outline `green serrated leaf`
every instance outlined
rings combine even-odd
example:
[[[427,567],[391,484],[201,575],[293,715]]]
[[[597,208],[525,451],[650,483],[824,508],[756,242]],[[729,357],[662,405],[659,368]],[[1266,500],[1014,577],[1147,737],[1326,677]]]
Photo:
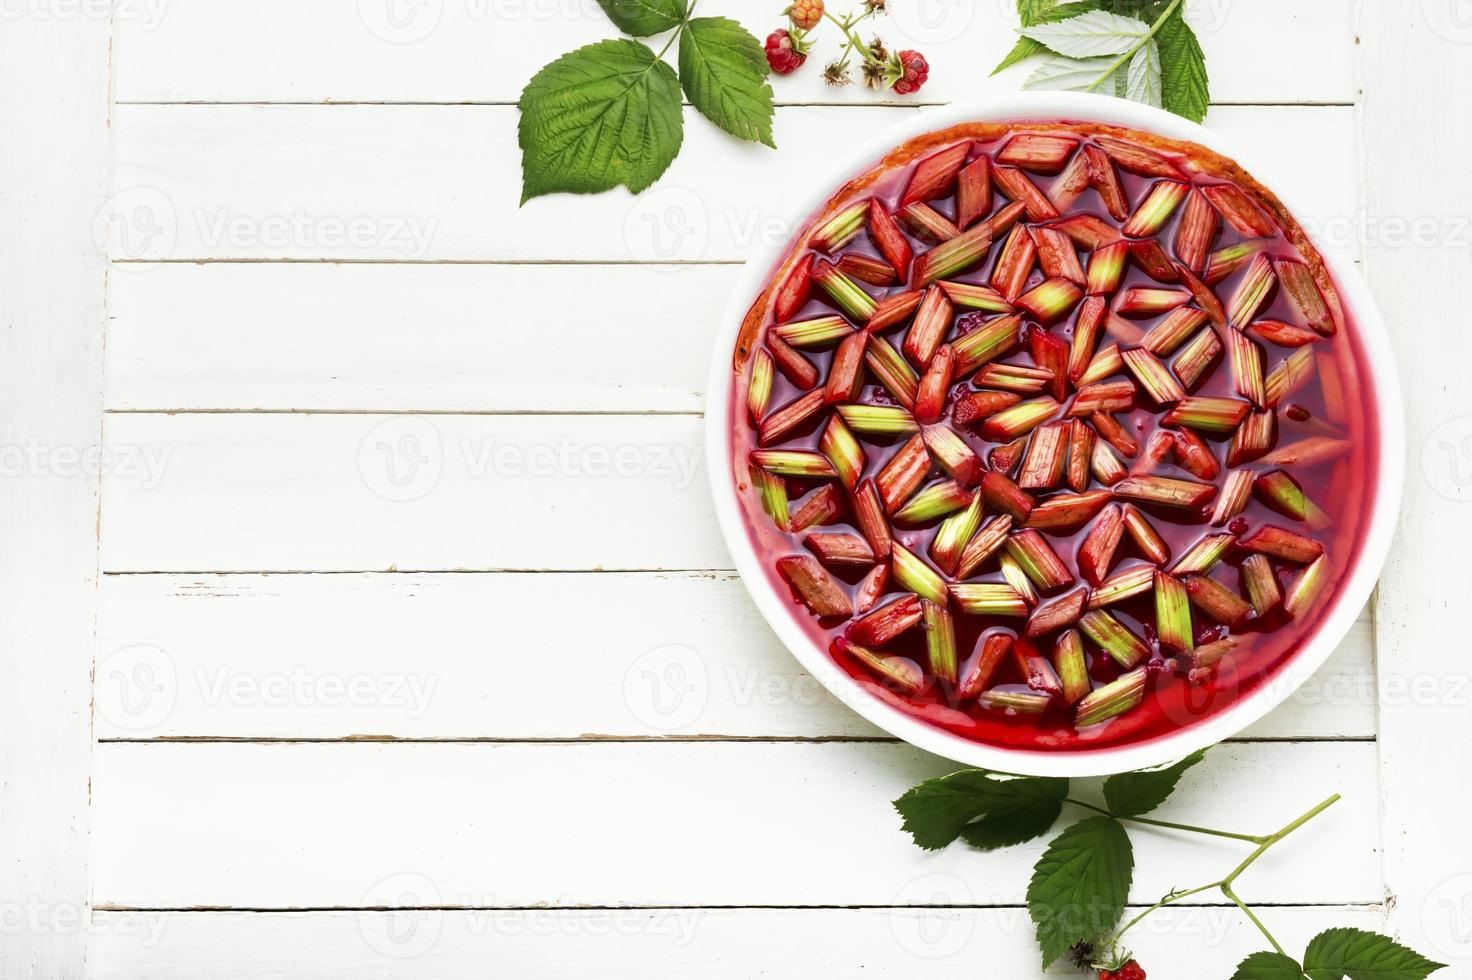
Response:
[[[1022,843],[1040,836],[1047,832],[1058,818],[1069,789],[1068,780],[1055,778],[1030,778],[1004,781],[999,788],[1006,796],[990,808],[979,821],[965,825],[960,835],[970,845],[985,851]]]
[[[695,108],[721,128],[740,138],[775,146],[772,135],[773,93],[766,81],[768,68],[761,44],[736,21],[722,17],[707,17],[690,20],[680,33],[679,56],[680,82]]]
[[[1446,966],[1435,962],[1383,935],[1354,928],[1335,928],[1321,933],[1310,941],[1304,957],[1305,974],[1312,980],[1342,980],[1346,976],[1353,980],[1420,980]]]
[[[1134,18],[1126,17],[1104,10],[1093,10],[1061,21],[1039,24],[1022,28],[1021,33],[1025,36],[1040,42],[1056,53],[1073,58],[1090,58],[1125,54],[1150,33],[1150,25]]]
[[[1162,75],[1159,51],[1156,42],[1152,39],[1142,46],[1131,58],[1128,69],[1126,85],[1126,98],[1131,100],[1158,107],[1162,105],[1161,80]]]
[[[671,30],[678,26],[686,15],[686,0],[598,0],[599,5],[618,28],[628,34],[636,36],[649,36]]]
[[[1210,101],[1209,81],[1204,55],[1194,32],[1184,19],[1184,4],[1166,19],[1157,32],[1156,39],[1159,46],[1162,71],[1162,104],[1167,110],[1197,122],[1204,120]]]
[[[1068,791],[1067,779],[1021,778],[1004,777],[978,769],[966,769],[922,782],[894,801],[893,805],[903,818],[903,829],[912,834],[915,844],[926,849],[937,849],[951,844],[973,821],[995,813],[999,814],[997,823],[986,831],[975,831],[983,841],[992,833],[1000,837],[1022,833],[1029,819],[1041,820],[1050,799],[1060,806]],[[1053,815],[1042,828],[1022,839],[1042,834],[1056,817],[1056,806]]]
[[[1274,952],[1258,952],[1248,956],[1239,965],[1230,980],[1303,980],[1302,970],[1298,963],[1286,955]]]
[[[1115,59],[1107,57],[1081,60],[1054,55],[1042,62],[1024,82],[1023,87],[1029,89],[1077,91],[1098,90],[1098,83],[1106,78]],[[1110,88],[1104,88],[1105,93],[1113,92]]]
[[[1022,28],[1038,24],[1064,20],[1090,10],[1100,9],[1100,0],[1085,0],[1056,6],[1054,0],[1019,0],[1018,7]],[[1049,52],[1045,45],[1022,35],[1012,49],[992,71],[993,75],[1028,58]]]
[[[1024,27],[1043,22],[1058,5],[1058,0],[1017,0],[1017,9],[1021,24]]]
[[[1121,916],[1132,879],[1133,857],[1130,841],[1122,825],[1111,817],[1099,816],[1079,821],[1054,839],[1036,865],[1027,892],[1028,909],[1035,927],[1045,969],[1077,942],[1110,932]]]
[[[1155,809],[1168,798],[1186,771],[1203,760],[1207,751],[1203,749],[1195,752],[1170,766],[1125,773],[1109,777],[1104,783],[1103,790],[1107,806],[1115,816],[1123,817],[1144,815]]]

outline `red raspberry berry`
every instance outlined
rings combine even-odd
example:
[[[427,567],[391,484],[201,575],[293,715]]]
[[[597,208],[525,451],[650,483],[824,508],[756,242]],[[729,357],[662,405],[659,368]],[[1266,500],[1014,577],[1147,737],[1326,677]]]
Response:
[[[766,39],[764,47],[767,61],[772,71],[778,74],[789,74],[802,65],[806,59],[806,54],[798,51],[789,32],[785,29],[780,29],[771,33]]]
[[[899,52],[897,56],[900,64],[904,70],[904,75],[893,83],[893,91],[898,94],[905,95],[918,91],[928,78],[928,62],[920,52],[907,49]]]
[[[823,0],[795,0],[787,11],[789,17],[798,28],[804,31],[809,31],[818,25],[824,11],[824,5]]]
[[[1146,974],[1135,960],[1130,960],[1118,970],[1113,972],[1105,970],[1099,972],[1099,980],[1146,980]]]

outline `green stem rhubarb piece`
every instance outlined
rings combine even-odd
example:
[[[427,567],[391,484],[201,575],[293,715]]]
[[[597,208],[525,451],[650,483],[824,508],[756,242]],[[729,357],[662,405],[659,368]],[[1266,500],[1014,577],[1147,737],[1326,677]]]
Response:
[[[916,526],[928,524],[968,506],[972,500],[974,494],[954,480],[945,480],[928,486],[911,497],[905,505],[893,513],[894,521],[898,524]]]
[[[964,509],[949,516],[942,522],[930,547],[931,558],[944,573],[955,575],[967,545],[972,539],[980,525],[983,514],[981,494],[972,494],[970,502]]]
[[[778,475],[809,479],[827,479],[835,476],[835,470],[829,459],[819,453],[804,451],[778,450],[755,450],[752,454],[753,462],[770,472]]]
[[[764,511],[772,518],[778,529],[785,532],[790,529],[789,498],[783,478],[764,469],[754,461],[750,464],[750,475],[753,487],[757,490]]]
[[[829,255],[841,248],[854,238],[864,226],[869,210],[869,204],[867,199],[850,205],[842,209],[814,232],[810,240],[812,247]]]
[[[1151,651],[1146,644],[1111,614],[1103,609],[1092,609],[1079,618],[1079,625],[1085,635],[1123,667],[1131,668],[1148,657]]]
[[[825,260],[818,262],[812,274],[813,281],[819,285],[835,306],[861,325],[866,323],[874,312],[876,305],[874,299],[834,265]]]
[[[985,615],[1020,618],[1027,616],[1028,606],[1024,598],[1009,585],[1000,583],[958,583],[951,586],[950,591],[962,613],[973,615]]]
[[[955,632],[952,618],[947,606],[922,599],[923,621],[931,674],[953,685],[958,681],[958,667]]]
[[[857,484],[862,475],[866,460],[862,446],[840,416],[833,416],[826,425],[819,440],[819,447],[831,466],[832,471],[848,489],[852,490]]]
[[[1171,575],[1157,570],[1155,574],[1154,593],[1156,612],[1156,631],[1161,646],[1178,653],[1190,653],[1195,645],[1189,599],[1185,588],[1180,581]]]
[[[1055,642],[1053,658],[1055,669],[1062,685],[1064,702],[1073,705],[1089,693],[1091,687],[1081,634],[1076,630],[1070,629],[1063,632]]]
[[[919,432],[919,425],[907,410],[898,406],[849,405],[837,406],[837,413],[853,432],[865,435],[889,436],[910,434]]]
[[[1132,710],[1143,702],[1147,671],[1142,667],[1125,674],[1113,681],[1094,690],[1078,702],[1074,725],[1080,729],[1099,724]]]
[[[977,701],[984,707],[1020,714],[1042,714],[1053,700],[1051,696],[1042,693],[1001,691],[994,690],[982,693]]]
[[[921,558],[895,541],[891,548],[892,572],[895,582],[903,588],[941,606],[948,602],[948,592],[945,580]]]
[[[1099,609],[1151,591],[1154,586],[1155,565],[1143,564],[1124,569],[1111,576],[1090,592],[1089,609]]]

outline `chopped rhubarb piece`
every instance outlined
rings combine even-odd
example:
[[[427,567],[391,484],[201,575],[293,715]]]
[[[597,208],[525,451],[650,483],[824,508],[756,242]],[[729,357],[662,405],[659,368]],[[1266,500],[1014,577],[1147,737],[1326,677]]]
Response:
[[[1106,136],[1098,136],[1097,142],[1120,169],[1142,176],[1151,177],[1180,177],[1180,172],[1169,160],[1157,153],[1128,140]]]
[[[990,222],[983,222],[918,256],[912,264],[911,285],[917,288],[961,273],[980,262],[990,247],[994,230]]]
[[[1028,606],[1023,597],[1009,585],[1001,583],[959,583],[951,586],[950,591],[960,612],[970,615],[986,615],[1021,618],[1028,616]]]
[[[1051,698],[1061,696],[1062,685],[1051,663],[1039,653],[1029,641],[1019,639],[1013,646],[1014,659],[1019,673],[1030,689]]]
[[[1106,300],[1098,296],[1090,296],[1083,301],[1074,325],[1070,346],[1067,367],[1068,378],[1076,384],[1082,383],[1083,376],[1092,364],[1107,307]]]
[[[863,227],[868,210],[868,201],[860,201],[843,208],[813,232],[810,242],[812,247],[826,254],[831,254],[841,248],[853,239]]]
[[[1082,286],[1087,281],[1072,240],[1066,235],[1054,228],[1044,227],[1035,227],[1029,230],[1037,250],[1038,261],[1046,277],[1053,278],[1063,278]]]
[[[887,591],[889,576],[889,567],[886,561],[874,566],[861,581],[856,590],[854,601],[856,615],[862,615],[874,608],[878,601]]]
[[[923,203],[912,203],[901,208],[898,213],[899,219],[911,233],[927,243],[936,244],[947,242],[957,238],[961,233],[958,227],[933,208]]]
[[[1096,609],[1121,602],[1153,590],[1155,566],[1145,564],[1132,566],[1116,573],[1090,592],[1089,609]]]
[[[804,555],[779,558],[776,563],[778,571],[788,583],[796,600],[804,604],[818,617],[840,616],[845,617],[852,615],[852,606],[846,593],[830,575],[814,558]]]
[[[1076,394],[1067,414],[1073,417],[1084,416],[1102,412],[1128,411],[1133,407],[1137,389],[1135,384],[1127,379],[1122,379],[1117,381],[1099,382],[1083,385]]]
[[[1050,333],[1044,328],[1033,325],[1028,335],[1031,356],[1038,369],[1044,370],[1050,374],[1049,388],[1051,396],[1060,401],[1067,397],[1068,386],[1066,376],[1069,353],[1068,343]]]
[[[1024,529],[1013,533],[1007,540],[1007,552],[1023,569],[1031,581],[1040,589],[1048,590],[1069,585],[1074,581],[1073,576],[1042,534],[1033,529]]]
[[[1175,269],[1180,282],[1191,291],[1194,302],[1207,314],[1213,325],[1224,328],[1227,324],[1227,313],[1217,295],[1189,269],[1177,263]]]
[[[1159,357],[1167,357],[1181,347],[1207,320],[1206,314],[1196,308],[1188,306],[1181,306],[1174,309],[1163,319],[1152,327],[1140,341],[1141,346]]]
[[[815,256],[807,255],[797,261],[784,279],[774,298],[774,318],[779,323],[792,319],[807,302],[811,293],[811,272]]]
[[[1069,425],[1069,439],[1067,459],[1065,467],[1065,479],[1071,489],[1080,493],[1086,490],[1090,482],[1093,448],[1096,437],[1093,429],[1080,419],[1074,419]]]
[[[774,364],[770,353],[764,349],[758,349],[752,359],[748,378],[747,399],[746,403],[749,417],[753,423],[759,424],[769,407],[774,377]]]
[[[1174,239],[1174,251],[1181,263],[1199,274],[1204,268],[1208,255],[1220,229],[1220,219],[1218,213],[1199,190],[1193,190],[1187,198]]]
[[[1148,675],[1144,667],[1123,675],[1113,681],[1094,690],[1078,702],[1075,717],[1075,727],[1082,729],[1103,723],[1135,709],[1142,703]]]
[[[1237,627],[1252,614],[1252,607],[1235,592],[1206,576],[1190,576],[1184,581],[1191,603],[1221,624],[1231,627]]]
[[[1109,444],[1101,439],[1095,439],[1091,459],[1091,471],[1095,479],[1107,486],[1112,486],[1127,476],[1128,472]]]
[[[937,283],[957,309],[976,310],[987,312],[1008,313],[1013,312],[1010,303],[996,290],[988,286],[944,280]]]
[[[1151,278],[1158,282],[1174,283],[1179,281],[1179,273],[1158,241],[1154,238],[1129,242],[1130,256],[1133,262]]]
[[[1286,347],[1301,347],[1319,339],[1319,335],[1310,329],[1274,319],[1260,319],[1253,322],[1248,328],[1248,332],[1270,343]]]
[[[996,389],[1026,394],[1034,394],[1051,385],[1054,379],[1053,371],[1019,365],[993,363],[985,366],[973,376],[972,383],[981,388],[988,389]]]
[[[1195,542],[1179,557],[1170,570],[1171,574],[1179,576],[1206,573],[1221,560],[1237,540],[1237,535],[1229,533],[1205,534]]]
[[[965,441],[953,429],[943,423],[922,426],[921,433],[926,447],[942,469],[965,486],[975,486],[982,476],[984,469],[982,461]]]
[[[1313,377],[1315,369],[1315,360],[1312,348],[1302,347],[1293,351],[1269,373],[1264,382],[1264,398],[1267,406],[1275,406],[1285,398],[1299,390]]]
[[[773,520],[778,529],[785,532],[790,530],[789,497],[784,479],[767,471],[753,462],[749,469],[751,480],[764,510]]]
[[[1124,364],[1118,344],[1111,344],[1097,351],[1081,375],[1074,382],[1081,386],[1094,383],[1124,370]]]
[[[1048,226],[1062,232],[1074,241],[1080,248],[1091,250],[1122,240],[1121,233],[1107,222],[1092,214],[1080,213],[1061,220],[1051,222]]]
[[[1278,232],[1272,222],[1241,188],[1233,184],[1220,184],[1201,188],[1203,193],[1228,222],[1240,233],[1246,236],[1259,237],[1273,236]]]
[[[1037,590],[1027,573],[1016,559],[1008,552],[1004,551],[998,557],[999,568],[1004,580],[1009,587],[1020,596],[1027,608],[1035,607],[1041,599]]]
[[[992,196],[989,158],[983,154],[964,167],[957,176],[956,201],[957,225],[963,229],[969,227],[973,222],[987,214],[991,209]]]
[[[954,578],[963,579],[970,577],[984,562],[998,551],[1004,544],[1013,524],[1013,519],[1007,515],[999,515],[988,522],[969,542],[963,551],[954,574]]]
[[[1010,200],[1023,205],[1028,220],[1035,222],[1048,221],[1059,217],[1059,212],[1046,195],[1020,170],[1014,167],[999,165],[992,167],[993,185]]]
[[[1227,466],[1236,467],[1262,457],[1271,448],[1276,437],[1276,416],[1273,411],[1257,412],[1250,412],[1235,432],[1228,447]]]
[[[1163,180],[1155,184],[1133,214],[1121,229],[1123,234],[1131,238],[1142,238],[1156,235],[1184,198],[1189,189],[1188,185],[1172,180]]]
[[[886,517],[886,512],[873,480],[862,482],[855,490],[852,500],[857,526],[866,539],[877,556],[882,559],[890,554],[892,543],[892,533]]]
[[[1349,440],[1324,437],[1311,437],[1289,445],[1280,447],[1262,458],[1263,462],[1273,465],[1283,466],[1290,465],[1312,465],[1335,459],[1349,452],[1352,444]]]
[[[1300,573],[1290,587],[1283,601],[1283,607],[1290,616],[1297,618],[1307,611],[1324,592],[1328,580],[1329,570],[1327,556],[1321,556]]]
[[[1014,303],[1024,290],[1036,259],[1037,245],[1025,226],[1017,225],[1009,234],[1002,246],[992,272],[990,281],[992,286],[1009,304]]]
[[[1162,419],[1162,424],[1169,426],[1182,426],[1219,435],[1232,433],[1251,411],[1251,406],[1246,402],[1236,399],[1211,396],[1188,396],[1176,404]]]
[[[841,405],[837,408],[838,414],[853,431],[859,434],[885,436],[911,434],[919,431],[918,425],[910,412],[899,406]]]
[[[1250,470],[1230,470],[1215,505],[1211,521],[1212,526],[1221,527],[1244,511],[1250,498],[1254,475]]]
[[[948,607],[928,600],[922,600],[923,616],[923,626],[926,642],[930,673],[935,676],[954,685],[958,679],[958,668],[954,625]]]
[[[826,425],[819,440],[819,447],[842,484],[850,490],[854,489],[862,475],[866,460],[862,446],[840,416],[833,416]]]
[[[1096,432],[1107,442],[1126,457],[1133,458],[1138,454],[1140,448],[1138,442],[1113,416],[1106,413],[1096,413],[1090,420]]]
[[[1019,523],[1027,521],[1034,506],[1034,499],[1003,473],[993,469],[982,476],[979,489],[984,501],[997,511],[1007,515]]]
[[[1177,464],[1198,479],[1208,481],[1214,480],[1220,474],[1220,465],[1208,445],[1190,429],[1183,429],[1174,433],[1172,441],[1173,455]]]
[[[824,389],[824,400],[826,405],[835,405],[855,401],[862,390],[864,379],[863,367],[869,336],[861,331],[850,333],[838,346],[831,363],[827,382]]]
[[[990,632],[981,637],[980,646],[975,658],[967,668],[957,693],[957,700],[963,702],[974,699],[986,689],[997,669],[1010,653],[1015,638],[1006,632]]]
[[[854,334],[854,329],[842,316],[828,315],[805,320],[792,322],[775,328],[773,333],[793,347],[808,349],[830,347],[839,341]]]
[[[990,226],[992,239],[996,240],[1011,230],[1024,216],[1026,212],[1026,207],[1022,202],[1012,201],[996,210],[984,223]]]
[[[1087,589],[1079,589],[1042,603],[1035,608],[1030,616],[1025,631],[1029,637],[1038,637],[1074,624],[1084,612],[1087,596]]]
[[[1265,524],[1254,529],[1239,542],[1244,550],[1265,554],[1281,560],[1302,564],[1312,561],[1325,552],[1322,544],[1308,537],[1278,526]]]
[[[1321,530],[1330,525],[1328,515],[1311,500],[1296,480],[1284,470],[1274,470],[1256,477],[1255,486],[1256,493],[1269,507],[1293,519],[1307,522],[1312,529]]]
[[[1222,281],[1262,251],[1265,243],[1260,240],[1249,240],[1224,247],[1212,253],[1209,257],[1202,278],[1207,285],[1216,285]]]
[[[1155,603],[1156,631],[1161,647],[1179,653],[1190,653],[1195,646],[1189,600],[1186,588],[1177,578],[1157,570],[1153,587]]]
[[[1144,457],[1131,469],[1132,475],[1144,475],[1155,471],[1168,461],[1174,458],[1176,446],[1172,432],[1160,429],[1151,434],[1146,444]]]
[[[823,454],[805,451],[777,450],[757,450],[752,453],[752,461],[768,471],[779,475],[810,479],[827,479],[835,476],[835,471],[831,463]]]
[[[1121,222],[1127,220],[1130,212],[1129,203],[1113,162],[1105,151],[1097,146],[1090,145],[1085,147],[1082,154],[1087,162],[1089,183],[1095,188],[1108,211],[1115,220]]]
[[[810,494],[793,515],[791,521],[791,531],[798,532],[813,526],[830,524],[837,521],[843,510],[843,499],[836,487],[831,484],[826,484]]]
[[[1065,493],[1053,495],[1034,507],[1026,523],[1028,528],[1054,532],[1076,530],[1097,515],[1112,498],[1108,490],[1094,490],[1080,493]]]
[[[1214,485],[1180,479],[1152,476],[1132,476],[1122,481],[1112,489],[1116,497],[1164,507],[1197,510],[1216,495],[1217,489]]]
[[[1015,315],[1007,315],[993,318],[973,328],[973,323],[983,318],[977,313],[968,313],[957,319],[957,329],[964,331],[950,343],[956,356],[955,376],[959,377],[968,374],[983,365],[1010,352],[1020,342],[1021,318]]]
[[[1085,537],[1078,552],[1078,566],[1085,579],[1091,584],[1097,586],[1107,577],[1124,533],[1123,513],[1119,505],[1111,504],[1102,510],[1099,517]]]
[[[892,513],[900,508],[918,488],[930,471],[932,461],[921,435],[916,434],[881,468],[875,479],[875,483],[886,512]]]
[[[795,386],[803,390],[810,390],[817,384],[819,377],[818,369],[802,354],[789,345],[774,333],[770,333],[767,338],[767,347],[778,370]]]
[[[989,390],[985,391],[967,391],[956,400],[952,415],[953,421],[959,425],[973,425],[992,415],[1020,402],[1022,398],[1017,394],[1005,391]]]
[[[947,590],[944,580],[921,558],[895,541],[891,550],[892,574],[897,585],[933,602],[944,605],[947,601]]]
[[[1068,423],[1050,423],[1034,430],[1018,478],[1018,485],[1025,489],[1050,489],[1061,484],[1067,453]]]
[[[883,686],[908,693],[918,692],[924,684],[924,676],[920,666],[908,658],[896,655],[887,655],[839,637],[835,642],[835,646],[840,653],[853,657],[881,679]]]
[[[1253,554],[1244,559],[1240,567],[1240,576],[1242,587],[1258,617],[1262,617],[1274,608],[1282,601],[1283,595],[1271,562],[1264,554]]]
[[[842,256],[837,264],[838,269],[850,277],[873,285],[886,286],[894,284],[899,277],[895,269],[883,260],[850,252]]]
[[[1055,642],[1053,654],[1053,664],[1062,686],[1062,697],[1066,704],[1074,704],[1088,694],[1091,686],[1081,634],[1073,628],[1062,633]]]
[[[1188,390],[1194,389],[1201,380],[1207,375],[1222,351],[1222,346],[1213,328],[1204,328],[1182,347],[1172,364],[1172,368],[1184,388]]]
[[[1052,397],[1043,397],[1018,403],[988,418],[981,426],[982,435],[991,441],[1006,442],[1025,434],[1054,415],[1060,406]]]
[[[1234,389],[1258,408],[1266,407],[1266,390],[1262,364],[1262,350],[1255,341],[1239,330],[1228,330],[1227,335],[1227,345],[1232,374]]]
[[[886,390],[907,408],[912,408],[918,393],[919,378],[908,362],[885,339],[871,335],[865,354],[865,362],[868,369]]]
[[[1133,347],[1141,345],[1146,331],[1136,324],[1112,311],[1105,316],[1105,332],[1125,347]]]
[[[1150,650],[1146,644],[1110,613],[1102,609],[1091,609],[1080,616],[1079,625],[1085,635],[1125,669],[1132,667],[1149,656]]]
[[[1088,296],[1102,296],[1111,294],[1118,288],[1123,276],[1125,263],[1129,250],[1128,242],[1119,241],[1094,249],[1090,254],[1086,282]]]
[[[989,454],[989,464],[993,469],[1006,474],[1011,477],[1015,477],[1015,471],[1020,464],[1029,440],[1027,436],[1021,436],[1008,443],[993,448]]]
[[[951,347],[943,344],[936,352],[919,383],[915,403],[915,418],[922,423],[932,423],[938,421],[944,413],[946,398],[952,381],[955,359]]]
[[[930,556],[938,568],[947,574],[954,575],[959,566],[964,549],[973,537],[980,525],[983,513],[981,496],[975,493],[966,507],[946,518],[939,527],[930,547]]]
[[[812,391],[770,414],[761,424],[759,434],[759,443],[764,446],[771,445],[812,420],[823,408],[823,391]]]
[[[938,151],[920,161],[915,167],[901,199],[901,205],[950,196],[956,185],[957,175],[965,162],[970,150],[970,143],[962,142]]]
[[[875,557],[872,549],[866,541],[858,535],[847,533],[814,532],[807,536],[806,543],[822,563],[829,566],[857,566],[864,567],[874,563]]]
[[[968,506],[972,497],[971,492],[953,480],[945,480],[933,484],[919,491],[892,515],[895,523],[914,526],[928,524]]]
[[[1164,405],[1179,401],[1185,397],[1186,393],[1176,378],[1162,362],[1147,350],[1138,348],[1122,352],[1122,357],[1125,365],[1135,377],[1145,395],[1158,405]]]
[[[991,690],[981,694],[978,699],[978,704],[982,707],[1005,712],[1009,714],[1020,714],[1027,715],[1044,713],[1053,699],[1050,695],[1042,693]]]
[[[1277,283],[1272,263],[1266,255],[1260,254],[1253,258],[1227,305],[1227,315],[1230,325],[1239,330],[1245,329],[1248,325],[1266,305]]]
[[[1057,175],[1062,169],[1078,145],[1078,138],[1070,137],[1024,133],[1013,136],[997,155],[997,163],[1015,166],[1036,173],[1047,175]]]
[[[1293,260],[1279,258],[1274,265],[1290,303],[1305,323],[1323,336],[1332,336],[1335,332],[1335,324],[1312,272],[1304,263]]]
[[[894,218],[877,199],[871,199],[868,208],[868,224],[869,236],[887,263],[901,278],[906,275],[912,255],[912,248]]]
[[[1068,279],[1054,278],[1045,281],[1017,299],[1015,305],[1030,314],[1034,320],[1046,327],[1066,316],[1083,296],[1082,290]]]
[[[1138,550],[1149,560],[1158,565],[1163,565],[1170,557],[1170,550],[1153,526],[1142,512],[1132,504],[1123,504],[1122,509],[1126,529]]]
[[[1197,647],[1192,654],[1192,668],[1189,673],[1190,681],[1200,682],[1214,673],[1218,665],[1240,645],[1240,640],[1231,636],[1227,636]]]
[[[1073,209],[1078,199],[1089,188],[1089,167],[1086,157],[1082,154],[1075,154],[1068,162],[1047,192],[1050,200],[1060,213],[1066,213]]]
[[[1153,317],[1180,307],[1190,301],[1191,297],[1187,291],[1178,289],[1143,287],[1130,287],[1122,293],[1116,305],[1116,312],[1121,316],[1133,318],[1146,318]]]
[[[924,293],[919,290],[908,290],[904,292],[892,294],[879,301],[865,328],[871,333],[881,333],[908,321],[917,309]]]
[[[828,297],[835,306],[860,324],[866,323],[875,309],[875,301],[852,280],[831,263],[825,260],[817,262],[812,275],[815,283]]]

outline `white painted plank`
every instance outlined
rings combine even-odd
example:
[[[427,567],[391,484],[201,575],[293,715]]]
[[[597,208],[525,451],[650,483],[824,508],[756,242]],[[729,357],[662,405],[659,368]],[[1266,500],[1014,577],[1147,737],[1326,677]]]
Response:
[[[106,255],[94,238],[94,223],[107,195],[110,25],[107,16],[45,6],[7,9],[0,35],[0,288],[0,669],[0,907],[6,921],[0,947],[0,977],[84,977],[87,972],[89,896],[90,654],[96,605],[97,547],[96,530]]]
[[[795,164],[830,158],[833,149],[917,110],[875,107],[787,108],[776,112],[777,152],[732,140],[712,127],[690,125],[680,156],[657,187],[634,199],[624,191],[595,196],[557,195],[519,207],[520,165],[513,106],[133,106],[117,109],[115,184],[121,193],[118,218],[136,230],[125,240],[128,258],[143,259],[611,260],[645,262],[742,259],[755,243],[789,238],[781,189],[793,181]],[[1352,216],[1349,203],[1358,200],[1353,110],[1341,107],[1220,107],[1208,119],[1213,127],[1236,138],[1287,181],[1303,202],[1305,223],[1335,227]]]
[[[409,264],[220,264],[164,264],[142,273],[114,275],[109,300],[107,407],[114,409],[384,409],[390,411],[700,411],[717,318],[738,272],[731,266],[690,266],[675,274],[660,266],[509,266]]]
[[[287,0],[140,0],[120,6],[117,89],[119,101],[516,101],[522,85],[539,67],[566,51],[618,33],[592,0],[437,0],[422,3],[350,2],[293,3]],[[1216,100],[1228,102],[1350,102],[1357,94],[1353,73],[1354,30],[1352,6],[1335,0],[1299,0],[1290,7],[1271,0],[1189,0],[1187,11],[1206,52]],[[918,2],[893,3],[890,16],[873,24],[894,49],[917,48],[927,53],[933,70],[921,99],[945,102],[976,95],[987,87],[986,74],[1015,41],[1015,5],[1005,0]],[[837,30],[827,25],[814,35],[819,46],[806,70],[772,82],[778,100],[795,102],[884,98],[859,86],[835,90],[821,84],[818,68],[837,52]],[[710,12],[739,18],[759,39],[781,24],[780,5],[747,3]],[[1029,69],[1020,69],[1000,82],[1012,89]]]
[[[425,416],[236,414],[186,415],[121,414],[108,416],[105,441],[121,462],[104,476],[101,537],[105,571],[156,571],[560,569],[698,569],[731,567],[714,522],[704,471],[701,420],[691,416]]]
[[[1020,904],[1040,842],[989,855],[954,847],[942,853],[921,852],[901,832],[889,802],[916,781],[954,767],[906,746],[880,743],[515,743],[407,744],[361,743],[103,744],[96,756],[95,897],[98,903],[147,908],[236,905],[250,908],[357,907],[401,900],[391,878],[420,875],[447,906],[924,904],[934,895],[914,890],[920,877],[942,871],[968,881],[978,904]],[[1239,888],[1254,900],[1294,904],[1377,903],[1382,896],[1372,744],[1318,742],[1226,745],[1188,776],[1162,817],[1264,834],[1336,791],[1347,797],[1309,831],[1265,856]],[[1182,882],[1183,868],[1205,880],[1241,859],[1242,844],[1152,831],[1135,876],[1132,897],[1149,903]]]
[[[1365,251],[1365,267],[1389,323],[1404,388],[1409,458],[1397,539],[1378,589],[1376,635],[1381,683],[1398,687],[1399,696],[1383,705],[1380,713],[1386,873],[1398,932],[1427,955],[1452,964],[1455,976],[1472,974],[1472,856],[1465,845],[1465,815],[1471,800],[1465,779],[1446,776],[1447,760],[1465,760],[1472,749],[1472,729],[1468,725],[1472,691],[1463,633],[1472,580],[1468,564],[1472,510],[1472,389],[1466,368],[1472,349],[1466,325],[1467,216],[1472,210],[1472,134],[1443,93],[1465,91],[1472,82],[1472,30],[1461,5],[1450,3],[1401,4],[1365,3],[1364,77],[1365,210],[1371,221]],[[1427,93],[1425,98],[1406,99],[1406,92]]]
[[[884,734],[843,706],[799,666],[761,620],[738,579],[728,573],[692,574],[541,574],[189,576],[125,575],[105,578],[98,630],[96,722],[99,739],[179,737],[331,738],[368,735],[401,738],[540,738],[697,736],[870,737]],[[1374,735],[1374,676],[1366,615],[1326,667],[1287,704],[1244,733],[1248,737],[1369,737]]]
[[[645,910],[489,910],[272,913],[100,912],[93,917],[97,943],[96,980],[196,980],[217,975],[226,950],[232,980],[276,980],[287,975],[325,980],[383,980],[430,976],[443,980],[483,980],[486,976],[556,978],[597,976],[609,980],[709,980],[736,977],[805,980],[818,976],[857,976],[915,980],[953,980],[956,976],[1027,977],[1038,974],[1037,954],[1025,909],[673,909]],[[1131,933],[1132,946],[1152,977],[1224,976],[1242,958],[1265,947],[1261,935],[1236,908],[1198,907],[1162,909]],[[1319,930],[1335,927],[1379,928],[1384,916],[1377,906],[1274,907],[1263,912],[1264,920],[1287,948],[1300,951]],[[940,871],[917,888],[960,901],[970,889],[964,881]],[[1061,963],[1046,975],[1079,976]]]

